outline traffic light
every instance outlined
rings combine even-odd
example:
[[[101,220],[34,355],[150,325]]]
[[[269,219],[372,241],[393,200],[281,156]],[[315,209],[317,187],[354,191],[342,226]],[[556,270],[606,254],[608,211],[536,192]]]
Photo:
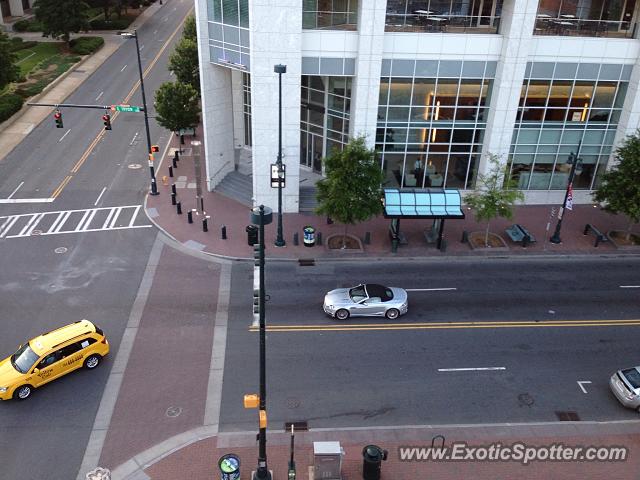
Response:
[[[56,128],[63,128],[63,126],[62,113],[58,110],[56,110],[54,114],[55,124],[56,122]]]
[[[106,130],[112,130],[111,123],[111,118],[109,114],[104,114],[102,117],[105,131]]]
[[[259,238],[258,239],[259,233],[258,229],[259,228],[254,225],[250,225],[246,227],[248,245],[253,246],[257,244],[258,244]]]
[[[262,261],[263,261],[262,256],[262,251],[261,246],[259,243],[253,245],[254,253],[254,266],[259,267],[263,266]]]
[[[152,145],[151,148],[151,152],[154,153],[159,152],[159,146],[157,145]]]

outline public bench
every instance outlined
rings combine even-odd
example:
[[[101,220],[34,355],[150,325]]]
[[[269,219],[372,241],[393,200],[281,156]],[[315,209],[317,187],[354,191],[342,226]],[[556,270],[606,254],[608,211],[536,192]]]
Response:
[[[526,228],[518,224],[514,224],[505,230],[505,232],[513,242],[518,243],[522,243],[522,246],[525,247],[530,243],[536,242],[535,238]]]
[[[609,240],[607,236],[601,233],[597,228],[590,224],[586,224],[583,233],[585,236],[592,232],[596,237],[594,245],[597,248],[600,242],[605,242]]]

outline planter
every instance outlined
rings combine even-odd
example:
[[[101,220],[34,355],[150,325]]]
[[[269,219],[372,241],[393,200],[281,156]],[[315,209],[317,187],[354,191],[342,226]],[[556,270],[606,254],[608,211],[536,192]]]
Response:
[[[640,234],[632,232],[629,240],[626,240],[626,231],[612,230],[607,233],[607,236],[612,244],[618,249],[627,250],[640,250]]]
[[[327,249],[331,251],[344,252],[355,253],[360,252],[364,252],[363,244],[359,238],[353,235],[347,234],[345,244],[347,245],[343,249],[343,234],[332,234],[327,237],[326,241],[326,245]]]
[[[488,246],[485,243],[485,232],[481,231],[477,231],[469,233],[468,238],[468,243],[471,249],[475,251],[486,251],[490,252],[495,251],[508,251],[509,247],[501,236],[493,233],[489,233]]]

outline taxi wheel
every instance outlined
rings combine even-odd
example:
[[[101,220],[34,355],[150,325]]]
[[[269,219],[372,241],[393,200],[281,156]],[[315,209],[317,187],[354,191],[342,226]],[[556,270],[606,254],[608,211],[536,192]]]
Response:
[[[346,320],[349,316],[349,312],[345,309],[340,309],[336,312],[335,316],[337,319],[342,320]]]
[[[85,368],[89,370],[96,368],[100,363],[101,359],[102,358],[98,355],[91,355],[91,356],[87,358],[84,364]]]
[[[15,390],[13,395],[14,399],[21,400],[25,400],[30,397],[32,393],[33,387],[29,385],[22,385]]]
[[[387,310],[385,314],[386,318],[391,319],[395,319],[399,317],[399,311],[396,309],[392,309],[394,308]]]

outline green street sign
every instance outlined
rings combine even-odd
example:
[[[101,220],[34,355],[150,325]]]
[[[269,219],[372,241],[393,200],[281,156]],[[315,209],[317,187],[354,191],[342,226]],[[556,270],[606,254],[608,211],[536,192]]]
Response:
[[[139,112],[141,111],[141,107],[137,106],[123,105],[116,105],[115,107],[116,111],[127,112]]]

